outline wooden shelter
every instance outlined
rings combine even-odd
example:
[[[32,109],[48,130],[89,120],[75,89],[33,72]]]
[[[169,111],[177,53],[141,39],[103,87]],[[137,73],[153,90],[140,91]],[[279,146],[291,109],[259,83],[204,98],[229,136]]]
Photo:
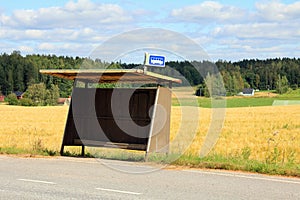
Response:
[[[170,89],[173,83],[181,83],[181,80],[151,72],[145,72],[139,69],[100,69],[98,70],[40,70],[40,73],[71,80],[74,80],[74,84],[71,101],[64,133],[61,150],[61,154],[63,154],[64,146],[82,146],[82,155],[84,155],[84,146],[107,147],[146,151],[146,155],[151,152],[158,152],[167,153],[169,148],[170,123],[171,101],[171,93]],[[144,84],[154,84],[156,87],[122,88],[103,88],[91,87],[91,85],[100,83],[117,83]],[[161,87],[161,85],[166,85],[170,88]],[[84,84],[77,84],[80,82]]]

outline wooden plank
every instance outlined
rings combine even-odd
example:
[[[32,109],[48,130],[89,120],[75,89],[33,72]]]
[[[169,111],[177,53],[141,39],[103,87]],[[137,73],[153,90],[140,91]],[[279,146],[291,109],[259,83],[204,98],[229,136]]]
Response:
[[[144,150],[146,149],[146,145],[141,144],[137,144],[119,143],[107,142],[91,140],[88,140],[74,139],[74,144],[77,145],[83,145],[88,146],[101,147],[118,148],[125,149],[140,150]]]

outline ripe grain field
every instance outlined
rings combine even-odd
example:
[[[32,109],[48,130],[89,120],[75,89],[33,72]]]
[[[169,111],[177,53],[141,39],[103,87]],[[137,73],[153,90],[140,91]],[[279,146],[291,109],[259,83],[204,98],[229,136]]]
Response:
[[[266,107],[258,107],[230,108],[226,109],[226,114],[224,124],[218,142],[211,153],[227,156],[239,156],[261,161],[281,163],[288,162],[295,162],[300,163],[300,106],[270,106]],[[210,123],[211,109],[199,108],[200,114],[199,130],[192,144],[186,153],[194,155],[198,154],[208,129],[208,124]],[[176,116],[173,116],[173,124],[178,120]],[[179,108],[174,107],[173,110],[174,111]]]
[[[230,108],[226,109],[226,115],[225,120],[219,140],[211,153],[226,156],[240,156],[248,159],[252,159],[265,162],[282,163],[300,163],[300,105],[292,106],[278,106],[258,107]],[[41,150],[59,151],[62,139],[68,108],[67,106],[43,107],[27,107],[0,105],[0,111],[1,115],[0,122],[0,148],[4,149],[9,148],[23,149],[28,151]],[[184,154],[196,156],[198,155],[211,121],[211,109],[205,108],[189,107],[189,109],[197,109],[200,114],[200,120],[194,123],[198,123],[198,129],[195,136],[188,135],[195,131],[184,128],[184,134],[177,144],[172,144],[171,152],[177,152],[183,145],[189,143],[188,138],[194,138],[192,143]],[[181,107],[176,106],[172,107],[171,128],[171,142],[178,132],[181,123],[187,123],[181,120]]]
[[[28,150],[46,149],[58,151],[62,140],[64,128],[68,107],[63,106],[41,107],[28,107],[14,106],[0,105],[0,111],[1,115],[0,122],[0,147],[5,148],[14,148]]]

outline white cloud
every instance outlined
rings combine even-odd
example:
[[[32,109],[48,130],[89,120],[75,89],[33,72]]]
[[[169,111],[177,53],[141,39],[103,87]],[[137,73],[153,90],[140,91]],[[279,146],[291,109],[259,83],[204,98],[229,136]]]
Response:
[[[19,48],[18,48],[21,52],[26,54],[30,54],[34,52],[34,50],[31,46],[27,46],[21,45],[23,46],[19,46]]]
[[[64,43],[56,42],[58,43],[53,42],[49,43],[45,42],[40,44],[34,47],[35,54],[37,52],[40,54],[52,54],[68,56],[80,56],[87,57],[90,53],[92,48],[93,49],[94,48],[93,45],[88,44],[74,43],[67,43],[69,42]]]
[[[24,31],[24,35],[29,38],[36,38],[34,39],[39,38],[43,38],[44,34],[45,36],[45,31],[33,29],[29,29]]]
[[[0,43],[5,43],[1,49],[2,52],[10,52],[15,49],[29,53],[31,52],[54,53],[66,55],[76,55],[85,56],[94,49],[95,44],[99,44],[117,33],[127,30],[135,26],[133,22],[134,18],[134,14],[125,10],[120,6],[116,4],[105,4],[95,3],[90,0],[79,0],[78,2],[70,1],[61,7],[47,7],[34,10],[22,9],[24,10],[15,10],[10,14],[0,14]],[[31,45],[31,49],[27,48]]]
[[[38,49],[44,51],[51,51],[55,49],[55,47],[53,43],[42,43],[38,45]]]
[[[299,57],[300,35],[300,27],[296,25],[300,23],[300,2],[296,2],[291,4],[284,4],[277,1],[271,1],[273,2],[257,3],[255,9],[255,10],[245,12],[241,20],[231,21],[220,21],[215,20],[215,24],[206,29],[206,34],[209,39],[206,47],[210,55],[215,59],[224,58],[236,60],[240,58],[253,58],[276,57]],[[191,19],[190,21],[185,21],[185,24],[189,22],[194,23],[195,21]],[[201,21],[199,21],[199,26],[201,29]],[[246,15],[250,19],[245,19]]]
[[[242,20],[240,19],[245,17],[245,11],[239,8],[233,6],[229,6],[223,5],[217,2],[211,1],[206,1],[204,2],[196,5],[188,6],[181,8],[172,10],[171,15],[173,17],[178,20],[183,21],[203,23],[203,22],[210,23],[213,21],[219,22],[230,21],[235,21]]]
[[[106,41],[96,48],[90,56],[92,58],[100,58],[107,61],[113,61],[119,56],[125,53],[140,50],[144,51],[149,52],[149,48],[153,52],[159,51],[159,53],[168,54],[172,53],[182,58],[185,58],[189,60],[209,60],[207,53],[193,40],[180,33],[168,30],[157,28],[147,28],[145,29],[136,29],[132,31],[126,32],[111,38],[107,41]]]
[[[213,1],[207,1],[194,5],[188,5],[177,9],[156,7],[151,8],[131,6],[131,4],[112,4],[96,3],[91,0],[70,1],[60,7],[48,7],[31,10],[26,9],[13,11],[9,14],[0,13],[0,46],[2,52],[10,52],[15,49],[30,53],[50,53],[66,55],[87,56],[98,45],[104,43],[108,39],[120,33],[140,27],[167,27],[184,34],[196,41],[215,59],[233,59],[255,57],[255,52],[258,56],[277,56],[281,53],[285,56],[289,55],[299,57],[300,25],[300,2],[284,4],[279,1],[264,1],[255,4],[254,10],[247,10],[234,6],[226,5]],[[125,49],[131,48],[140,44],[139,41],[146,42],[150,44],[168,42],[169,51],[176,51],[180,47],[186,47],[188,52],[188,46],[180,40],[165,32],[164,35],[159,35],[155,32],[145,35],[141,31],[136,35],[126,35],[126,40],[122,41]],[[160,14],[161,10],[165,11],[169,10],[169,13]]]
[[[23,29],[3,28],[1,29],[0,30],[0,40],[2,39],[9,40],[15,42],[22,42],[30,40],[32,41],[39,42],[45,41],[52,42],[71,42],[69,41],[76,42],[100,42],[104,40],[110,36],[104,36],[98,31],[90,28],[74,29],[64,29],[62,28],[45,30],[29,29],[21,30]]]
[[[93,3],[88,0],[80,0],[77,2],[69,2],[63,7],[57,7],[41,8],[37,10],[15,10],[11,16],[1,15],[0,18],[3,27],[12,27],[21,29],[24,28],[34,28],[45,29],[56,28],[60,27],[67,28],[98,27],[104,28],[106,27],[102,25],[110,25],[112,26],[117,25],[119,26],[125,23],[130,23],[133,19],[131,15],[118,5],[114,4],[99,4]]]
[[[257,38],[273,39],[284,40],[282,39],[288,40],[297,38],[300,39],[300,27],[295,26],[290,24],[270,23],[251,23],[246,24],[238,24],[226,25],[217,27],[212,31],[212,35],[216,37],[234,37],[243,39],[252,38],[254,39]]]
[[[78,2],[77,3],[72,1],[69,1],[65,6],[66,9],[70,11],[86,10],[90,10],[94,8],[95,6],[95,4],[88,0],[78,0]]]
[[[264,3],[256,3],[257,15],[259,17],[263,20],[280,22],[283,21],[289,22],[287,21],[291,20],[295,20],[300,21],[300,2],[295,2],[291,4],[284,4],[277,1],[270,1],[272,2]]]

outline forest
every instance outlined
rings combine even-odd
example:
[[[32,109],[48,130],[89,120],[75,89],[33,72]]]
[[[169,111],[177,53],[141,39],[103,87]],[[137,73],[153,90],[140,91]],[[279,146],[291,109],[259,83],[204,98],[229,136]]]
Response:
[[[168,67],[166,69],[149,69],[159,73],[164,70],[164,74],[176,77],[180,77],[174,71],[178,72],[187,79],[182,85],[191,85],[205,88],[205,80],[206,76],[211,76],[215,73],[219,73],[223,79],[227,95],[234,95],[242,91],[243,88],[252,88],[262,90],[273,90],[277,88],[278,82],[284,79],[289,88],[296,89],[300,86],[300,58],[274,58],[265,60],[253,59],[247,59],[235,62],[220,60],[214,63],[207,61],[173,61],[165,63]],[[7,95],[13,92],[18,91],[25,92],[31,84],[44,83],[48,89],[56,85],[59,89],[59,94],[62,98],[71,95],[72,87],[72,82],[67,80],[57,78],[40,74],[39,69],[68,69],[91,68],[101,68],[105,67],[116,68],[123,68],[128,69],[138,67],[138,65],[119,62],[113,63],[107,63],[99,59],[93,60],[89,58],[74,57],[50,55],[41,55],[37,54],[22,56],[20,51],[14,51],[10,54],[4,53],[0,55],[0,93]],[[217,66],[218,72],[205,71],[211,65]],[[201,74],[197,71],[197,67],[200,68]]]

